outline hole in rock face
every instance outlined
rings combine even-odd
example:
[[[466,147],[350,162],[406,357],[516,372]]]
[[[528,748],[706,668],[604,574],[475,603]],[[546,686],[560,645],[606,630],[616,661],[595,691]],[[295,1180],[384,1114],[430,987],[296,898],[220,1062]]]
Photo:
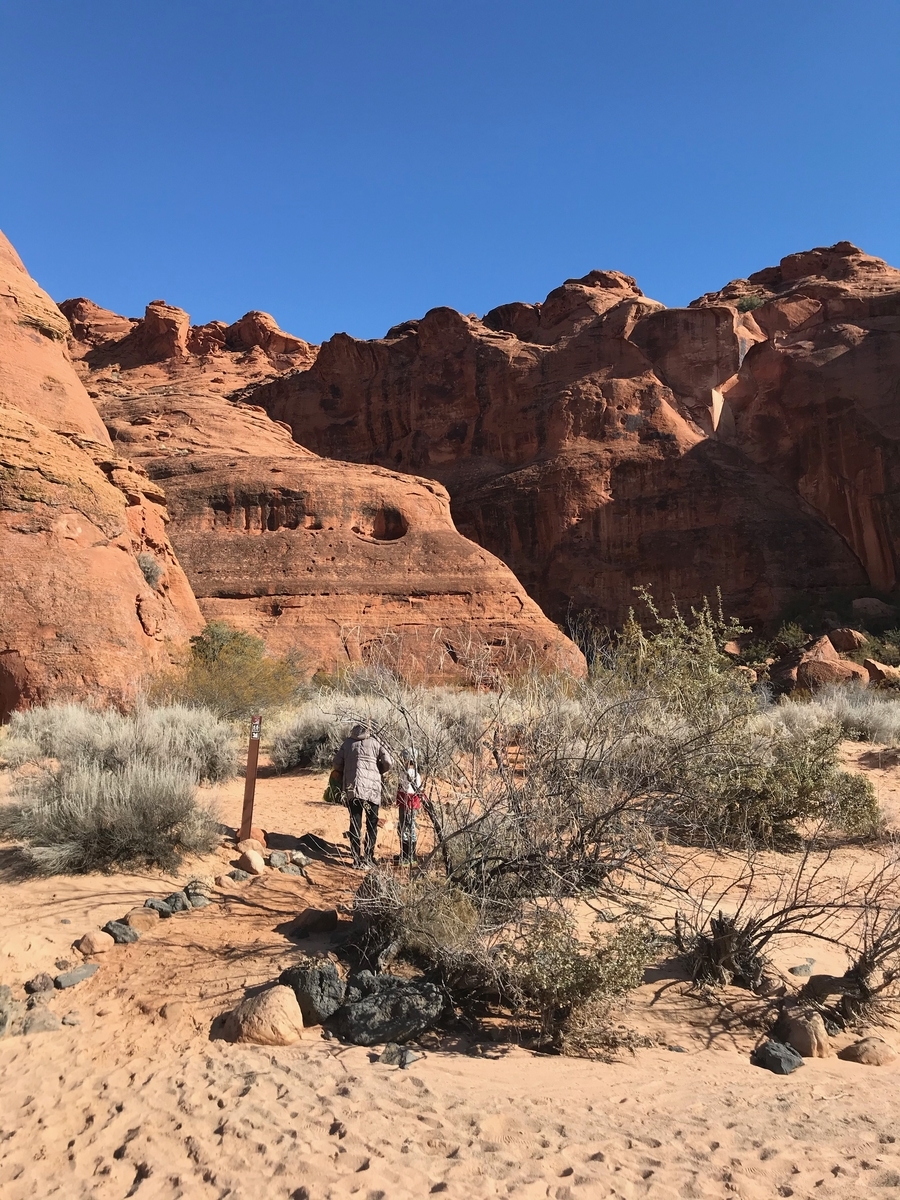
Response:
[[[381,541],[391,541],[401,539],[408,531],[408,522],[399,510],[391,506],[373,507],[363,508],[352,526],[353,532],[365,538]]]

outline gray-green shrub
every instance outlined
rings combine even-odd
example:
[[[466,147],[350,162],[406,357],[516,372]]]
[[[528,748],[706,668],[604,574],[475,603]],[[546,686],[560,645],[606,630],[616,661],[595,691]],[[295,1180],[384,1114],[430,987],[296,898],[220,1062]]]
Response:
[[[17,780],[15,803],[0,809],[0,835],[23,843],[24,852],[38,871],[45,874],[76,873],[117,868],[156,867],[172,871],[185,853],[204,853],[216,844],[218,824],[213,811],[197,803],[195,779],[190,772],[177,766],[137,759],[109,771],[97,761],[73,760]]]
[[[82,704],[71,703],[34,708],[12,714],[4,754],[12,766],[49,759],[65,762],[77,761],[95,765],[104,770],[121,769],[137,760],[176,768],[200,782],[221,782],[233,777],[238,762],[232,727],[208,710],[180,704],[154,708],[142,704],[132,713],[124,714],[112,709],[94,709]]]

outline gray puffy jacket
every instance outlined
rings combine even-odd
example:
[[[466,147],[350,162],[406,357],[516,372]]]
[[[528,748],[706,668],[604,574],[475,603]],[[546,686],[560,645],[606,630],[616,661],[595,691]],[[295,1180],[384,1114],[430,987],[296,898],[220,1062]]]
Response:
[[[393,760],[383,745],[362,725],[356,725],[335,754],[332,766],[342,773],[342,787],[348,800],[355,800],[366,803],[380,804],[381,798],[382,775],[393,765]]]

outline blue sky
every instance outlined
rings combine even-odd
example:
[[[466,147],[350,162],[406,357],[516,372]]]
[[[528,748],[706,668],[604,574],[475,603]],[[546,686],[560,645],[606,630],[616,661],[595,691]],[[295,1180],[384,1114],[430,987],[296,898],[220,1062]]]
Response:
[[[252,307],[272,312],[284,328],[316,342],[340,329],[367,338],[439,304],[480,313],[506,300],[538,300],[562,280],[600,266],[634,274],[646,293],[674,306],[800,249],[848,238],[900,266],[900,4],[895,0],[609,0],[156,0],[152,4],[103,0],[0,0],[0,223],[37,279],[58,299],[80,294],[132,316],[157,297],[189,309],[195,322],[235,318]]]

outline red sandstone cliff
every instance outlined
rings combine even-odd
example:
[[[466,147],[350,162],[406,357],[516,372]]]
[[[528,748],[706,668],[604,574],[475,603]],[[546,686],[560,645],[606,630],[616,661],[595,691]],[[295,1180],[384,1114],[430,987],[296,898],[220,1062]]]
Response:
[[[633,280],[616,272],[595,272],[556,288],[542,304],[505,304],[479,320],[442,307],[392,329],[384,339],[364,342],[339,334],[323,345],[313,365],[248,390],[247,397],[290,426],[297,440],[323,454],[430,475],[448,486],[458,527],[509,564],[534,598],[558,620],[569,606],[593,608],[612,624],[622,620],[640,583],[688,604],[721,588],[727,608],[751,619],[771,618],[796,597],[844,588],[893,586],[897,546],[891,515],[893,445],[888,409],[898,386],[898,272],[846,245],[797,257],[685,309],[669,310],[643,296]],[[746,291],[772,298],[769,305],[749,312],[737,301]],[[793,342],[780,331],[790,319],[798,326]]]
[[[128,321],[81,298],[61,305],[71,324],[78,365],[116,446],[165,490],[171,516],[170,535],[206,618],[221,618],[263,637],[274,652],[299,651],[309,670],[377,658],[407,669],[455,678],[535,662],[583,671],[582,657],[528,596],[507,567],[456,531],[450,516],[448,495],[440,485],[396,472],[319,458],[293,441],[288,428],[272,420],[260,407],[226,398],[237,389],[314,361],[317,349],[283,332],[267,314],[250,313],[233,325],[190,326],[187,314],[157,300],[140,321]]]
[[[160,489],[143,473],[115,454],[106,430],[66,353],[67,324],[50,298],[32,280],[8,242],[0,236],[0,720],[19,704],[96,695],[114,701],[128,701],[149,673],[169,662],[169,650],[202,627],[202,617],[165,533],[168,516]],[[140,561],[157,580],[148,584]]]

